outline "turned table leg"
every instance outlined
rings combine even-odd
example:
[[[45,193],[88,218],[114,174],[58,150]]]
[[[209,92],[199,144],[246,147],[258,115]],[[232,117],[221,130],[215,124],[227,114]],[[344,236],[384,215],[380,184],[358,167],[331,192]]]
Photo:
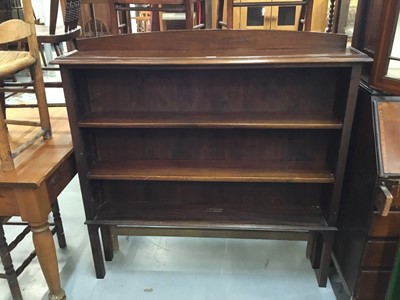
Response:
[[[50,230],[48,222],[42,224],[38,224],[34,223],[30,225],[33,236],[33,241],[36,252],[39,262],[50,292],[48,299],[53,300],[66,299],[65,292],[61,287],[60,282],[59,272],[55,249],[54,241]]]

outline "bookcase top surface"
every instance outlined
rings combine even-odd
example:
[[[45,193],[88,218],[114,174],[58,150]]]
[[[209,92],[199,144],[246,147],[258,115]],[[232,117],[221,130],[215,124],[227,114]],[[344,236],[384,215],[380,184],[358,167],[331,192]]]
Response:
[[[57,58],[55,62],[61,65],[161,65],[165,66],[194,65],[252,65],[275,64],[340,63],[359,63],[372,61],[369,57],[355,49],[346,47],[347,37],[343,35],[311,32],[277,31],[265,30],[184,30],[180,31],[152,32],[109,36],[96,38],[82,39],[78,41],[78,51]]]

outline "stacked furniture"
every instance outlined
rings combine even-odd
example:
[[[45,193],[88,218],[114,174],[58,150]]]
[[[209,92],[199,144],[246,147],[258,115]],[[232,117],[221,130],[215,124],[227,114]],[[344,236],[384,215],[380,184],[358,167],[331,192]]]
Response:
[[[360,90],[350,148],[348,170],[346,174],[341,208],[339,212],[338,225],[339,229],[334,246],[334,261],[341,276],[346,293],[356,299],[385,299],[386,293],[395,259],[400,231],[400,214],[398,210],[400,206],[400,123],[399,119],[400,111],[400,98],[386,97],[379,95],[373,96],[371,101],[371,92],[365,86]]]
[[[4,274],[0,274],[0,278],[7,279],[13,299],[22,299],[23,293],[19,286],[17,278],[33,258],[37,255],[43,274],[49,289],[49,299],[65,299],[65,293],[61,287],[58,264],[52,233],[49,227],[49,215],[52,211],[59,245],[63,249],[66,244],[58,207],[57,197],[77,173],[71,138],[69,131],[66,109],[58,107],[49,109],[53,134],[51,139],[34,143],[20,155],[14,159],[15,169],[7,172],[0,172],[0,256],[4,269]],[[35,251],[29,254],[28,258],[19,266],[13,267],[11,251],[20,251],[20,248],[13,249],[30,230]],[[8,134],[10,141],[12,151],[33,137],[34,133],[31,128],[24,126],[8,125]],[[24,224],[18,225],[30,225],[13,241],[7,240],[2,227],[9,217],[20,217]],[[23,120],[37,121],[38,117],[32,108],[10,108],[7,113],[12,117],[17,117]],[[2,296],[7,293],[2,291]]]
[[[361,67],[370,58],[354,49],[346,49],[346,36],[299,32],[205,30],[140,33],[79,40],[79,51],[56,60],[60,64],[90,239],[97,277],[105,277],[102,247],[107,259],[112,259],[112,228],[118,233],[128,229],[133,234],[194,236],[303,239],[310,241],[308,250],[313,266],[320,269],[318,277],[320,286],[325,286],[330,259],[349,140]],[[101,247],[99,229],[103,243]]]
[[[400,120],[400,76],[396,74],[396,66],[392,63],[398,59],[395,49],[400,36],[399,27],[400,2],[396,0],[381,1],[377,0],[359,0],[356,21],[352,43],[354,47],[374,58],[374,62],[363,69],[359,90],[346,170],[341,206],[338,217],[338,227],[339,231],[335,240],[333,255],[336,269],[342,284],[333,287],[340,299],[390,299],[393,289],[388,289],[391,276],[396,281],[395,258],[400,235]]]

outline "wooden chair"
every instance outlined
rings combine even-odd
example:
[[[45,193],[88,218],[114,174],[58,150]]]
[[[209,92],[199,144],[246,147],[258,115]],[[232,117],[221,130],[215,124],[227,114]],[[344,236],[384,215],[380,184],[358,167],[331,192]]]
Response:
[[[43,50],[43,44],[51,44],[54,48],[56,55],[59,56],[63,54],[61,43],[66,42],[71,42],[76,49],[76,40],[81,34],[81,29],[78,25],[78,22],[80,14],[80,0],[66,0],[64,9],[64,26],[57,26],[57,21],[59,5],[59,0],[51,0],[50,5],[50,18],[49,25],[37,24],[36,27],[36,31],[38,42]],[[43,63],[47,68],[47,62],[43,54],[42,57]]]
[[[3,83],[0,90],[0,104],[1,108],[0,119],[0,159],[1,161],[0,170],[9,171],[14,169],[14,164],[13,159],[21,153],[41,137],[47,138],[51,138],[51,128],[41,65],[39,54],[38,42],[36,37],[34,20],[32,6],[30,0],[23,0],[25,17],[25,21],[17,19],[8,20],[0,25],[0,44],[15,42],[26,39],[30,51],[13,50],[9,51],[0,51],[0,82],[4,83],[4,79],[13,76],[20,71],[29,68],[33,84],[33,88],[29,87],[29,83],[19,83],[21,86],[5,87]],[[12,120],[6,120],[5,105],[5,92],[33,92],[36,94],[37,102],[40,118],[40,122],[36,122]],[[13,152],[11,151],[8,137],[6,124],[13,124],[35,126],[41,127],[41,130],[36,134],[34,138],[20,146]]]
[[[152,23],[151,27],[152,31],[160,31],[160,24],[158,16],[158,13],[163,12],[185,12],[185,29],[194,29],[194,23],[193,19],[194,13],[194,6],[192,0],[109,0],[110,10],[110,16],[112,25],[113,25],[111,30],[113,34],[126,33],[132,32],[131,25],[131,20],[130,11],[150,11],[153,13],[152,18]],[[133,4],[136,6],[131,6]]]
[[[107,20],[109,20],[109,4],[108,0],[81,0],[81,12],[80,21],[82,28],[82,35],[84,38],[89,37],[97,37],[105,35],[110,35],[111,33]]]
[[[23,300],[17,277],[21,274],[37,255],[36,250],[33,250],[15,270],[11,255],[11,253],[18,245],[31,231],[30,226],[25,222],[18,222],[10,221],[10,217],[0,217],[0,258],[4,269],[4,273],[0,273],[0,277],[7,280],[13,300]],[[67,246],[57,198],[53,200],[52,207],[52,211],[54,222],[49,225],[53,227],[51,231],[52,235],[56,234],[58,242],[60,248],[64,248]],[[24,229],[16,236],[12,242],[8,243],[5,235],[4,226],[11,226],[24,226]]]
[[[243,1],[227,0],[226,7],[226,24],[223,20],[224,5],[225,0],[218,0],[217,17],[217,28],[228,27],[226,28],[233,29],[234,27],[233,23],[234,15],[234,9],[237,8],[265,7],[277,8],[284,7],[301,7],[298,23],[297,30],[300,31],[310,31],[311,29],[312,12],[313,6],[313,0],[296,0],[270,1],[266,0],[262,1]]]

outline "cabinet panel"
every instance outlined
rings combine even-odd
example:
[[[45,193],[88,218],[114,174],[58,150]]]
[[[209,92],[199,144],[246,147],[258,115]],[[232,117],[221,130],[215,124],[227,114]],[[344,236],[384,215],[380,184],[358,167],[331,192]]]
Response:
[[[262,29],[285,30],[297,30],[298,28],[300,16],[301,6],[273,5],[274,1],[280,3],[287,2],[291,2],[294,0],[270,0],[272,6],[263,6],[262,4],[269,1],[259,0],[254,1],[250,0],[242,0],[236,2],[243,3],[255,3],[260,2],[260,6],[253,6],[234,8],[233,21],[233,29]]]
[[[357,299],[362,300],[384,300],[390,277],[391,271],[362,271],[359,280],[359,287],[358,292]]]
[[[384,267],[391,268],[393,265],[397,248],[397,241],[392,241],[388,240],[384,241],[377,241],[371,240],[367,242],[364,255],[362,266],[365,267]]]
[[[337,109],[334,104],[338,82],[338,76],[348,76],[350,71],[336,68],[318,68],[306,67],[302,68],[280,69],[278,73],[276,68],[250,69],[218,69],[211,72],[200,68],[194,70],[180,69],[160,69],[156,71],[143,70],[139,69],[123,70],[108,69],[102,70],[85,70],[86,76],[84,81],[77,76],[76,84],[79,89],[86,92],[90,106],[82,107],[81,116],[91,112],[125,112],[129,111],[144,112],[209,112],[213,113],[232,112],[269,112],[278,114],[283,112],[310,113],[316,115],[323,113],[342,112],[345,108],[344,104]],[[112,85],[108,84],[110,77],[116,81]],[[285,90],[279,87],[286,85]]]
[[[233,160],[256,161],[287,161],[320,162],[325,163],[329,134],[324,130],[315,131],[311,130],[249,130],[239,129],[235,130],[227,129],[217,129],[211,130],[201,129],[97,129],[90,132],[95,139],[93,151],[97,152],[98,160],[152,159],[201,160]]]
[[[378,212],[374,212],[372,216],[372,221],[370,230],[369,235],[372,237],[400,237],[400,212],[391,212],[386,216],[381,216]]]

